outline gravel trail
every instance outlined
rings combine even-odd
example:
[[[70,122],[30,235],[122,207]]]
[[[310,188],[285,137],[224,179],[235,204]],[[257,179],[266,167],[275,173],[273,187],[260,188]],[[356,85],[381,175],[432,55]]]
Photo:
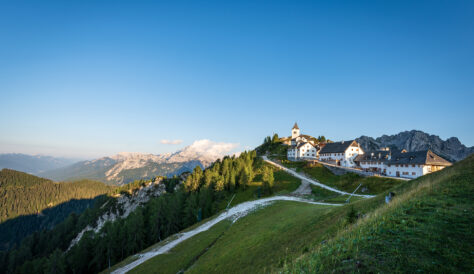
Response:
[[[306,203],[319,205],[340,206],[343,204],[335,204],[316,202],[296,197],[282,196],[275,196],[273,197],[265,198],[257,200],[245,202],[237,205],[227,210],[219,215],[215,218],[190,231],[176,234],[177,238],[164,245],[145,253],[139,255],[138,259],[112,272],[113,273],[125,273],[153,257],[167,252],[180,243],[190,238],[199,233],[207,230],[216,224],[223,220],[228,219],[232,220],[234,222],[259,207],[265,206],[275,201],[293,201]]]
[[[328,186],[308,177],[296,172],[281,165],[270,160],[266,156],[262,156],[263,160],[279,168],[304,181],[305,180],[312,184],[323,188],[343,195],[349,195],[366,198],[372,198],[376,196],[374,195],[353,194],[346,192],[342,191],[332,187]]]

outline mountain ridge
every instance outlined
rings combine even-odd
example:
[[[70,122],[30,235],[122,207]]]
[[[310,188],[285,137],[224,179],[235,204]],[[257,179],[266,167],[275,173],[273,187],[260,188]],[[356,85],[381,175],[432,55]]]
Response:
[[[57,157],[41,155],[31,155],[19,153],[4,153],[0,155],[0,170],[4,168],[16,170],[32,174],[36,174],[50,170],[60,168],[72,164],[78,160],[74,159]]]
[[[434,152],[452,162],[456,162],[465,158],[474,152],[474,146],[468,147],[462,144],[457,137],[451,137],[443,141],[438,135],[429,134],[419,130],[410,130],[391,135],[387,135],[385,134],[379,137],[375,138],[363,135],[355,139],[361,146],[363,150],[376,150],[385,147],[389,147],[397,149],[404,149],[408,151],[414,151],[431,149]]]
[[[236,147],[236,144],[228,144],[216,143],[206,139],[196,141],[192,144],[181,149],[173,153],[158,154],[131,152],[121,152],[111,156],[107,156],[92,160],[79,162],[65,167],[40,173],[37,175],[58,181],[82,179],[87,179],[98,180],[109,184],[118,185],[125,184],[138,179],[150,179],[157,176],[172,176],[193,170],[197,166],[204,168],[208,166],[215,161],[224,157],[229,150]]]

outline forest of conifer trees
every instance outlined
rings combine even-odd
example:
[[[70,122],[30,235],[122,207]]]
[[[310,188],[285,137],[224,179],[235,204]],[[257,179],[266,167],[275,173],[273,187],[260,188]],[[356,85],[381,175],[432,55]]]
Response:
[[[96,203],[95,207],[87,210],[79,216],[72,214],[62,223],[51,230],[46,230],[35,233],[24,240],[20,246],[7,253],[0,253],[0,273],[96,273],[155,243],[196,223],[201,219],[210,217],[222,209],[226,202],[233,193],[245,190],[257,174],[263,178],[263,193],[271,193],[274,178],[272,169],[265,166],[262,160],[256,156],[256,151],[242,153],[239,157],[229,157],[219,160],[203,171],[200,167],[196,167],[193,172],[189,174],[181,187],[175,188],[178,178],[167,179],[161,180],[166,186],[167,192],[163,195],[150,199],[143,207],[139,207],[126,218],[106,223],[99,233],[86,232],[80,241],[66,253],[68,245],[78,232],[89,223],[94,223],[95,219],[104,209],[100,207],[101,203]]]

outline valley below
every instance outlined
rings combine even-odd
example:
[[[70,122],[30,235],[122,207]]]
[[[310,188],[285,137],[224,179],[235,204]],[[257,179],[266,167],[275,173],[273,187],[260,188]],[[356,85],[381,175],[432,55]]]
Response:
[[[79,166],[105,167],[100,173],[120,181],[107,180],[107,185],[100,182],[55,182],[12,170],[1,170],[0,189],[8,199],[18,188],[32,193],[37,189],[54,189],[58,192],[45,192],[28,218],[39,219],[61,201],[52,202],[50,197],[63,196],[68,200],[66,186],[82,191],[89,200],[85,207],[74,205],[56,219],[32,226],[21,234],[13,234],[23,225],[28,225],[21,212],[0,225],[4,235],[15,235],[12,242],[5,238],[4,250],[0,252],[0,273],[49,273],[50,266],[62,273],[245,273],[407,272],[466,272],[473,266],[469,256],[474,240],[470,232],[473,221],[472,209],[474,154],[440,171],[411,180],[372,176],[363,176],[354,173],[336,174],[323,165],[304,161],[286,161],[282,144],[276,142],[265,151],[259,149],[209,162],[185,159],[192,163],[188,171],[169,177],[152,175],[148,178],[139,172],[129,178],[142,178],[123,185],[123,172],[140,170],[171,156],[128,154],[79,163]],[[97,193],[86,190],[88,186],[96,189]],[[393,198],[387,203],[389,192]]]

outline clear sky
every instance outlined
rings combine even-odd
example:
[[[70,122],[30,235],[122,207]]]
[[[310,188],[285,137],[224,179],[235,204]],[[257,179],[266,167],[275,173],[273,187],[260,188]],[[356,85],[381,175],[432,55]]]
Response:
[[[0,1],[0,151],[87,158],[109,155],[122,151],[158,153],[171,152],[200,139],[239,144],[241,150],[260,144],[265,136],[274,133],[288,136],[295,120],[305,134],[326,136],[334,140],[349,139],[364,135],[376,137],[415,128],[445,138],[455,136],[468,146],[474,146],[474,1],[224,1],[16,1]]]

